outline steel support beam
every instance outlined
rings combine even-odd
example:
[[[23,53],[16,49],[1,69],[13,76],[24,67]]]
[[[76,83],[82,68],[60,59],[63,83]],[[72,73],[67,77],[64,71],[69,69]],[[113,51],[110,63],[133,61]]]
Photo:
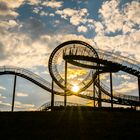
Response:
[[[51,101],[51,108],[55,107],[54,106],[54,82],[52,78],[52,88]]]
[[[93,83],[93,98],[94,98],[93,102],[93,106],[96,107],[95,96],[96,93],[94,92],[96,92],[95,87],[95,83]]]
[[[99,108],[102,107],[101,98],[102,98],[101,95],[100,82],[100,74],[98,74],[98,82],[99,86],[98,90],[99,94],[98,106]]]
[[[11,112],[12,111],[13,113],[14,109],[14,106],[15,98],[16,86],[17,76],[15,74],[14,78],[14,82],[13,91],[12,104]]]
[[[64,101],[64,107],[66,107],[67,97],[67,61],[65,61],[65,88]]]
[[[94,83],[93,81],[93,107],[95,107],[96,106],[95,101],[95,80],[93,78]],[[92,72],[92,78],[94,74]]]
[[[138,86],[139,98],[139,102],[140,100],[140,77],[138,77]]]
[[[111,108],[113,108],[113,89],[112,76],[112,72],[110,72],[110,87],[111,99]]]

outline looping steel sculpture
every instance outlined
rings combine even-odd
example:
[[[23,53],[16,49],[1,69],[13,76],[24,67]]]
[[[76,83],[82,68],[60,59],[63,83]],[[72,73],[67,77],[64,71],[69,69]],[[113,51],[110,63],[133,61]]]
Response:
[[[139,104],[140,97],[140,95],[139,95],[139,99],[132,99],[136,97],[132,97],[131,99],[127,99],[120,97],[121,94],[117,94],[117,96],[113,95],[113,93],[112,84],[110,88],[112,90],[110,91],[109,92],[107,88],[104,89],[104,87],[102,83],[100,85],[100,82],[98,78],[97,78],[99,74],[108,72],[109,74],[110,72],[110,81],[112,81],[112,76],[111,76],[113,72],[123,71],[137,77],[138,79],[138,85],[139,93],[140,94],[140,71],[139,62],[137,62],[131,59],[121,56],[119,57],[115,54],[110,52],[99,50],[95,50],[93,47],[86,43],[82,41],[76,40],[71,40],[73,41],[68,41],[61,44],[57,47],[55,48],[50,57],[49,62],[49,71],[52,78],[58,86],[64,90],[66,94],[68,95],[64,94],[66,96],[72,94],[71,88],[72,84],[68,82],[66,82],[67,80],[66,75],[64,79],[60,71],[63,68],[66,72],[67,67],[64,68],[64,64],[64,62],[68,62],[68,64],[84,68],[89,69],[89,72],[84,79],[80,82],[78,86],[80,87],[79,91],[75,94],[81,97],[96,100],[98,100],[112,103],[121,104],[133,105],[135,106]],[[87,89],[93,82],[99,90],[97,94],[98,98],[80,94],[80,92],[81,92]],[[100,92],[112,98],[110,99],[112,100],[106,99],[101,99],[101,94]],[[63,62],[63,66],[59,64]]]
[[[85,67],[87,73],[85,74],[83,78],[78,84],[79,88],[80,87],[79,91],[75,93],[78,96],[87,99],[110,103],[133,106],[140,106],[140,63],[134,60],[127,58],[123,56],[119,56],[111,52],[109,52],[101,50],[95,50],[92,46],[82,41],[75,40],[71,41],[68,41],[61,44],[57,47],[54,50],[51,54],[49,60],[49,71],[53,81],[58,85],[54,85],[53,90],[52,89],[52,84],[44,79],[37,75],[32,72],[22,68],[7,66],[1,66],[0,69],[0,75],[10,74],[15,75],[14,79],[14,83],[12,103],[12,112],[14,109],[14,103],[16,88],[16,78],[21,77],[22,77],[32,82],[42,88],[53,94],[51,95],[55,94],[65,96],[75,94],[71,91],[71,87],[73,83],[67,82],[68,86],[66,86],[64,75],[62,74],[63,70],[65,70],[64,66],[64,62],[68,62],[68,65],[73,68],[74,65],[74,69],[75,68],[84,69]],[[138,79],[138,86],[139,96],[126,95],[118,93],[112,94],[110,93],[114,93],[114,91],[109,89],[112,89],[103,84],[101,81],[99,83],[97,76],[101,73],[109,72],[108,73],[118,72],[119,71],[123,71],[134,76]],[[86,90],[93,82],[96,87],[95,90],[96,91],[91,90]],[[96,92],[97,96],[93,96],[93,92]],[[100,96],[99,98],[100,91],[102,95],[102,99]],[[110,78],[110,82],[111,80],[113,78]],[[112,77],[111,74],[110,77]],[[96,90],[99,89],[98,91]]]
[[[54,50],[51,54],[49,60],[49,71],[52,78],[58,86],[62,88],[63,89],[65,89],[65,80],[60,71],[62,69],[64,69],[64,55],[69,54],[78,54],[84,56],[94,56],[95,58],[99,58],[97,53],[95,49],[93,47],[86,43],[82,41],[76,40],[71,40],[73,41],[68,41],[61,44],[57,47]],[[83,91],[90,86],[93,80],[92,76],[95,72],[95,70],[89,70],[89,71],[85,77],[78,85],[80,87],[79,92]],[[72,86],[74,86],[70,83],[68,83],[67,90],[70,91]],[[90,63],[88,62],[79,60],[78,62],[81,63]],[[94,66],[96,67],[97,63],[89,62]]]

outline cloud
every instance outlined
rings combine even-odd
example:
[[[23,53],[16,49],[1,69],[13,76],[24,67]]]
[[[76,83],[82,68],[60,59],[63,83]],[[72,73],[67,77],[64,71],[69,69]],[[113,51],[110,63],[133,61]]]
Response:
[[[71,24],[76,26],[85,21],[83,20],[85,19],[83,19],[77,15],[75,15],[70,18],[70,22]]]
[[[11,28],[17,27],[19,24],[14,20],[10,20],[6,21],[0,21],[0,28],[3,28],[3,30],[7,30]]]
[[[0,102],[0,106],[10,106],[12,105],[9,103],[5,103],[1,101]],[[1,108],[2,107],[0,107],[0,108]]]
[[[88,10],[85,8],[77,10],[69,8],[66,8],[62,10],[57,10],[55,13],[61,16],[61,18],[65,19],[69,19],[71,24],[76,26],[80,24],[81,23],[86,23],[87,22],[87,18],[86,17],[88,14]]]
[[[139,49],[140,45],[139,37],[140,35],[140,30],[138,30],[133,33],[126,35],[117,35],[112,37],[108,36],[100,35],[102,36],[97,35],[94,39],[94,40],[99,48],[105,50],[113,51],[115,53],[119,52],[121,56],[122,55],[133,59],[137,59],[135,60],[140,61],[140,55],[139,57],[140,51]]]
[[[40,14],[40,16],[48,16],[50,14],[47,12],[41,11]]]
[[[0,111],[11,111],[11,104],[9,103],[0,101]]]
[[[19,8],[23,3],[24,5],[25,0],[15,0],[17,1],[13,0],[0,0],[0,2],[2,2],[6,3],[8,7],[12,9],[17,8]]]
[[[41,0],[27,0],[27,2],[31,5],[37,5],[42,2],[41,1]]]
[[[33,8],[33,13],[34,13],[38,14],[43,8],[44,7],[38,6]]]
[[[105,74],[100,74],[100,79],[103,80],[107,80],[109,76],[109,74],[107,73],[103,73]]]
[[[59,41],[60,43],[71,40],[81,40],[86,42],[90,44],[91,45],[95,45],[94,41],[91,39],[89,39],[85,37],[82,35],[68,34],[60,34],[55,36],[54,35],[54,39],[55,37],[59,37],[55,40],[58,42]],[[61,40],[59,40],[59,39],[60,39]]]
[[[4,35],[2,35],[3,39],[1,37],[0,41],[4,46],[3,45],[3,49],[0,53],[0,57],[1,56],[5,55],[3,56],[5,57],[1,58],[0,63],[1,66],[6,65],[10,65],[22,67],[27,68],[31,68],[35,66],[45,65],[46,66],[48,58],[48,55],[47,55],[50,51],[49,52],[49,47],[47,47],[47,43],[39,39],[37,40],[36,41],[31,39],[30,36],[25,35],[27,34],[20,33],[22,34],[16,33],[8,33]],[[14,52],[13,50],[14,48]]]
[[[16,11],[15,13],[15,10],[11,9],[8,4],[8,3],[5,2],[7,1],[0,1],[0,18],[1,20],[6,19],[14,18],[18,16],[19,15]]]
[[[43,41],[44,39],[44,42],[47,42],[51,48],[51,50],[52,50],[60,44],[66,41],[73,40],[81,40],[86,42],[90,44],[90,45],[94,45],[95,47],[95,43],[93,39],[89,39],[83,36],[84,35],[69,34],[61,34],[51,35],[45,34],[47,35],[43,35],[40,37]]]
[[[136,24],[140,24],[140,17],[139,19],[140,13],[140,9],[139,11],[140,7],[140,3],[137,1],[133,1],[130,3],[126,4],[125,9],[124,10],[126,14],[127,20],[129,20]]]
[[[101,15],[102,22],[106,28],[105,30],[107,33],[112,32],[118,31],[122,29],[123,25],[123,20],[124,22],[123,18],[124,18],[123,14],[121,14],[121,12],[118,7],[119,5],[119,0],[110,0],[112,1],[108,1],[104,2],[101,8],[100,10],[99,8],[100,17]]]
[[[50,13],[42,11],[40,12],[40,16],[47,16],[54,17],[55,16],[54,13]]]
[[[66,8],[62,10],[57,10],[56,13],[60,15],[61,15],[61,17],[65,18],[73,16],[75,14],[77,14],[77,10],[75,10],[70,8]]]
[[[116,87],[114,85],[114,90],[119,93],[128,93],[139,89],[138,88],[137,82],[132,82],[134,83],[130,82],[127,81],[125,82],[120,85]]]
[[[6,90],[6,88],[2,86],[0,86],[0,90]]]
[[[82,25],[83,26],[78,26],[77,31],[80,32],[87,32],[87,27]]]
[[[33,38],[37,38],[46,31],[46,29],[45,31],[46,25],[42,22],[40,22],[42,21],[38,19],[33,17],[29,17],[31,18],[27,19],[27,21],[22,23],[22,25],[20,29],[21,32],[25,32],[24,33],[29,35]]]
[[[15,94],[19,97],[27,97],[28,95],[28,94],[20,92],[19,92]]]
[[[37,109],[34,104],[25,104],[18,101],[15,101],[15,110],[36,110]]]
[[[99,16],[101,20],[101,23],[103,27],[99,28],[97,27],[99,27],[95,22],[96,32],[99,33],[101,32],[99,31],[106,33],[113,33],[121,31],[125,34],[134,32],[135,29],[140,27],[137,25],[140,24],[140,18],[139,20],[140,10],[139,12],[140,7],[140,3],[137,1],[133,1],[129,3],[126,3],[122,8],[118,7],[120,6],[120,1],[118,0],[111,0],[103,3],[103,4],[99,10]]]
[[[3,43],[0,42],[0,60],[7,58],[6,57],[6,55],[4,51],[4,47]]]
[[[4,99],[7,97],[1,95],[0,93],[0,100],[1,98]]]
[[[120,75],[120,77],[126,80],[130,80],[131,78],[131,76],[127,74],[123,74],[125,75]]]
[[[123,24],[122,30],[124,34],[130,33],[134,31],[136,29],[133,29],[134,23],[127,21],[129,22],[125,22],[125,24]]]
[[[2,12],[7,11],[9,10],[9,9],[6,3],[2,1],[0,1],[0,11],[4,11]]]
[[[85,69],[77,68],[78,69],[72,68],[68,68],[68,79],[73,79],[79,81],[78,77],[84,76],[88,74],[89,72],[90,71],[86,69],[85,71]]]
[[[63,2],[61,1],[57,1],[53,0],[55,1],[46,1],[41,4],[44,6],[45,6],[53,8],[59,8],[63,6]]]
[[[105,29],[102,23],[97,21],[96,23],[94,20],[93,24],[94,22],[94,27],[96,28],[94,28],[96,33],[98,33],[98,35],[104,35]]]

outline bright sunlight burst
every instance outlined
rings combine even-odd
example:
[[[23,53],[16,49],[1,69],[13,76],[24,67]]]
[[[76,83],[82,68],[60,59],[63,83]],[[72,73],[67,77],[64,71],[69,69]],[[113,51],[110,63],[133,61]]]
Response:
[[[77,85],[73,85],[72,90],[74,92],[78,92],[79,90],[79,86]]]

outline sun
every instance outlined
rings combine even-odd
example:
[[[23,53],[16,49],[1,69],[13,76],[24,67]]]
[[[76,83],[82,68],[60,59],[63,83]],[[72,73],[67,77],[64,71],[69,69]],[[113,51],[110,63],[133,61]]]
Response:
[[[72,90],[74,92],[78,92],[79,90],[79,86],[77,85],[73,85]]]

